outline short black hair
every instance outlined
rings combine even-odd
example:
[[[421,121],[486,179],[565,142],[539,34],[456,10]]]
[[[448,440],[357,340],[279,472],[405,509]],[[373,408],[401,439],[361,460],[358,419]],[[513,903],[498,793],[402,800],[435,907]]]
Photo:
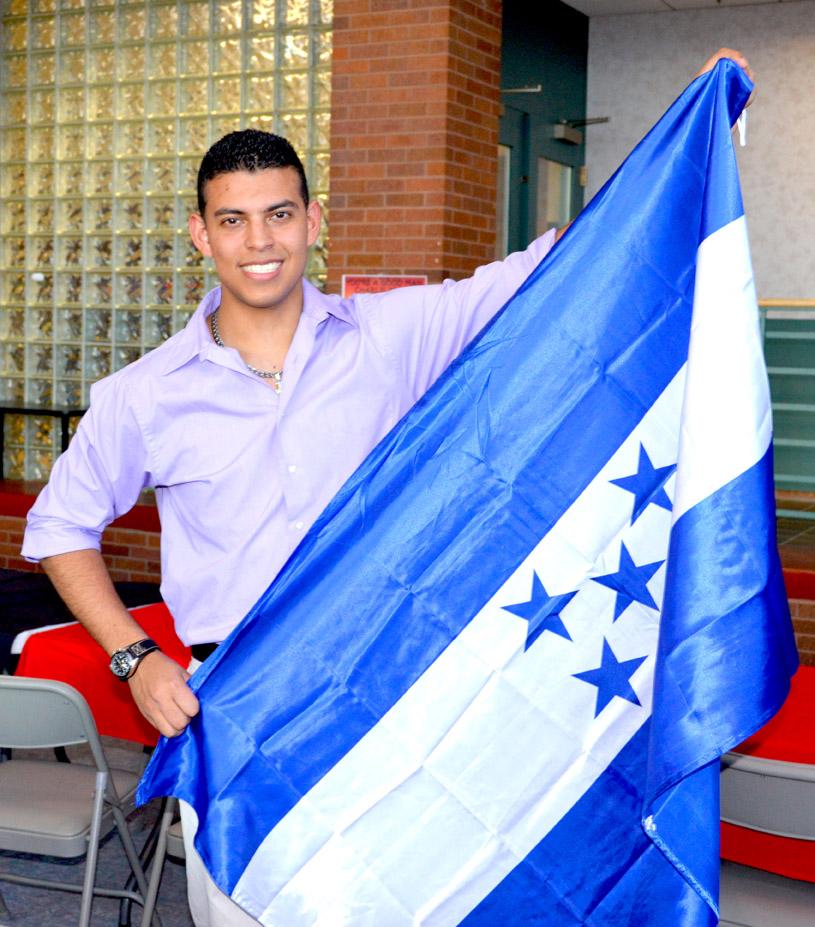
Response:
[[[205,183],[221,174],[245,170],[251,172],[272,168],[292,167],[299,174],[301,194],[305,205],[309,203],[308,185],[303,165],[298,155],[288,140],[275,134],[255,129],[248,129],[229,133],[213,144],[202,159],[197,178],[197,195],[199,212],[203,218],[206,200],[204,193]]]

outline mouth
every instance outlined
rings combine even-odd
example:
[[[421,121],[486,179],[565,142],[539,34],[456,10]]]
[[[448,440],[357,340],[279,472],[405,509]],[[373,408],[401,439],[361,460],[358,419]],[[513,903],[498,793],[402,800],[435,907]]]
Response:
[[[244,264],[241,269],[246,273],[255,276],[268,276],[276,274],[282,265],[282,261],[272,261],[266,263]]]

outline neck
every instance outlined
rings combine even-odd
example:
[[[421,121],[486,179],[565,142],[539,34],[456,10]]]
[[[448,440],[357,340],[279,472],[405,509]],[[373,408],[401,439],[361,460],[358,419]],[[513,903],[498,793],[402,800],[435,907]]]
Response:
[[[282,369],[302,313],[303,297],[302,284],[298,288],[298,300],[288,300],[286,304],[268,308],[258,308],[237,303],[226,292],[222,292],[222,299],[218,312],[218,328],[224,344],[238,350],[245,362],[264,370]]]

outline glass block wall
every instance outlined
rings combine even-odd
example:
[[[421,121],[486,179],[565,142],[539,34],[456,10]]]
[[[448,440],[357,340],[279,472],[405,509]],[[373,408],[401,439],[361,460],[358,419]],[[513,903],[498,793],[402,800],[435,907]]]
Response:
[[[85,407],[90,384],[141,356],[182,327],[207,289],[216,282],[212,270],[190,244],[185,221],[195,202],[195,175],[203,152],[215,139],[236,128],[259,127],[286,135],[304,159],[313,194],[326,202],[328,186],[332,0],[116,0],[2,0],[0,26],[0,405]],[[8,479],[45,479],[59,450],[59,425],[54,417],[10,415],[5,416],[4,476]],[[308,275],[318,283],[325,278],[325,255],[319,245],[314,251]]]

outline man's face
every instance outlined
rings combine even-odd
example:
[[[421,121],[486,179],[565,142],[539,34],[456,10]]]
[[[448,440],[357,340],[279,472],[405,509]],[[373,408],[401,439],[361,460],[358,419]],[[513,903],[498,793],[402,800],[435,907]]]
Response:
[[[300,310],[302,303],[302,280],[309,248],[317,239],[320,228],[320,208],[316,201],[307,206],[302,199],[298,174],[294,168],[272,168],[251,172],[245,170],[220,174],[205,184],[206,203],[204,217],[194,214],[190,217],[189,228],[194,244],[204,254],[212,258],[222,285],[222,307]]]

